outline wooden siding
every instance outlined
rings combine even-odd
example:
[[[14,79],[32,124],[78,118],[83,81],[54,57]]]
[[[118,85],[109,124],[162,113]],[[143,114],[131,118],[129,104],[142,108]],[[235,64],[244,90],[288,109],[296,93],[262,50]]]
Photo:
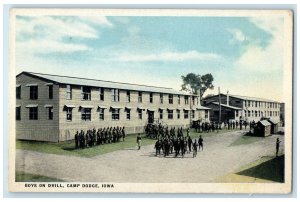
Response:
[[[48,83],[50,82],[22,74],[16,78],[16,84],[21,86],[21,99],[16,99],[16,105],[21,107],[21,120],[16,120],[16,138],[18,139],[55,142],[58,141],[58,119],[59,121],[58,112],[58,93],[59,85],[53,85],[53,99],[49,99],[49,95],[48,86],[44,84]],[[26,106],[32,104],[38,104],[38,120],[29,120],[29,108],[26,108]],[[30,100],[30,87],[25,86],[29,84],[38,84],[38,100]],[[53,106],[53,120],[48,120],[48,108],[43,107],[47,104]]]
[[[142,103],[138,102],[138,91],[130,91],[130,102],[127,102],[127,94],[125,90],[120,90],[120,102],[115,102],[111,101],[111,89],[104,89],[104,101],[100,101],[100,95],[99,88],[95,87],[91,87],[91,100],[81,100],[81,86],[72,86],[72,99],[70,100],[66,99],[66,85],[60,85],[59,94],[60,99],[59,104],[59,137],[60,141],[73,139],[76,131],[82,129],[84,130],[96,128],[111,127],[117,126],[121,127],[125,126],[126,130],[126,133],[140,133],[144,132],[144,128],[148,121],[148,113],[147,109],[154,109],[154,119],[159,120],[159,108],[164,108],[163,113],[163,118],[160,122],[165,125],[185,128],[190,126],[190,118],[184,120],[183,112],[183,108],[190,108],[190,100],[188,105],[184,105],[184,96],[181,96],[181,104],[178,105],[177,95],[174,95],[173,100],[173,104],[169,104],[168,94],[163,95],[164,100],[163,104],[160,104],[160,93],[153,93],[153,103],[150,103],[150,92],[142,92]],[[91,121],[81,120],[81,113],[80,106],[93,106],[91,113]],[[120,112],[120,120],[112,120],[111,106],[121,107]],[[74,105],[75,107],[72,111],[72,121],[68,121],[66,118],[66,112],[64,109],[64,105]],[[104,120],[99,120],[99,111],[98,106],[103,106],[107,107],[104,111]],[[173,115],[173,119],[168,119],[167,108],[174,108]],[[131,107],[130,120],[126,120],[126,114],[125,107]],[[142,112],[142,120],[138,118],[138,114],[137,107],[146,108]],[[177,113],[176,109],[181,109],[181,114],[180,119],[177,119]],[[195,112],[195,117],[198,115]],[[195,102],[196,107],[197,102]]]

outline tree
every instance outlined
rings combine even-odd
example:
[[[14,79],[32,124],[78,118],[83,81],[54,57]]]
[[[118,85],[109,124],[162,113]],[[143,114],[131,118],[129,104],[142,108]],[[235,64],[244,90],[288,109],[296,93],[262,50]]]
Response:
[[[197,95],[200,89],[200,100],[203,96],[203,95],[207,89],[213,89],[213,87],[214,87],[212,83],[214,79],[213,78],[212,74],[209,73],[201,76],[201,75],[193,73],[190,73],[185,76],[181,76],[183,83],[181,87],[183,88],[181,90],[187,91],[193,94]]]

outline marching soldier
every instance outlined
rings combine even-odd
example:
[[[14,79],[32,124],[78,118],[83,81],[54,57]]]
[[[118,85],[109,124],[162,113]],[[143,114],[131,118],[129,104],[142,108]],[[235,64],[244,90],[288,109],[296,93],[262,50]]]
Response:
[[[124,143],[125,140],[125,127],[123,125],[122,132],[122,137]]]
[[[139,132],[137,138],[138,150],[140,150],[141,146],[141,137]]]
[[[74,138],[75,142],[75,149],[78,149],[79,138],[78,131],[77,131]]]

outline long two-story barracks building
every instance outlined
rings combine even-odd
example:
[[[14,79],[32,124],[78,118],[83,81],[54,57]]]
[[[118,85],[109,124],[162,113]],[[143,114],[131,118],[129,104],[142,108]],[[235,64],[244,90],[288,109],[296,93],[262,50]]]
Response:
[[[16,138],[20,139],[55,142],[73,139],[76,131],[96,128],[120,126],[121,127],[125,126],[126,133],[139,133],[144,131],[144,127],[148,123],[158,122],[172,126],[185,128],[190,126],[191,120],[204,120],[208,119],[209,113],[207,108],[200,106],[198,96],[168,88],[114,82],[54,75],[26,72],[22,72],[16,76]]]
[[[231,119],[236,120],[244,120],[248,122],[253,120],[256,122],[264,118],[270,118],[276,121],[280,121],[280,102],[270,100],[266,99],[244,96],[236,95],[224,94],[220,94],[222,116],[221,117],[222,121],[226,121]],[[202,104],[210,108],[211,120],[216,122],[219,118],[219,95],[206,96],[202,101]]]

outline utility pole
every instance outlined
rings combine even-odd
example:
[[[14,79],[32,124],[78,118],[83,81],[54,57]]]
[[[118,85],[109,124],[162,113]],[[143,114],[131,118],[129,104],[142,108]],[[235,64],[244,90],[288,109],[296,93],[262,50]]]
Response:
[[[218,87],[219,99],[219,123],[221,123],[221,98],[220,91],[220,87]]]

